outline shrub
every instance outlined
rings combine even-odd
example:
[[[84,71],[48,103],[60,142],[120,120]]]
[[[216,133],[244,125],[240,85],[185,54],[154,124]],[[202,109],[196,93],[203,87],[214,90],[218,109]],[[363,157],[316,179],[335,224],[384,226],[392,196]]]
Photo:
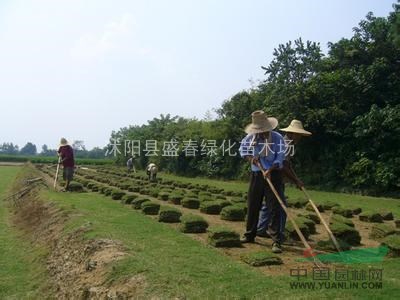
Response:
[[[172,223],[178,223],[180,222],[180,218],[182,215],[182,213],[178,210],[177,209],[165,206],[164,206],[160,208],[159,215],[159,222]]]
[[[208,229],[208,242],[215,247],[240,247],[241,245],[240,238],[239,234],[232,230],[224,227],[213,227]]]
[[[242,207],[231,205],[232,206],[227,206],[221,209],[221,219],[225,220],[234,221],[243,221],[245,218],[245,212]]]
[[[371,212],[364,212],[359,215],[359,219],[360,221],[369,222],[381,223],[383,222],[383,218],[382,217],[379,213]]]
[[[182,232],[187,233],[204,233],[208,227],[209,226],[207,222],[201,217],[196,215],[190,214],[186,215],[183,215],[180,219],[182,224],[180,228]]]
[[[132,194],[130,195],[124,195],[122,198],[123,203],[127,204],[131,204],[134,199],[138,198],[138,196],[136,195],[132,195]]]
[[[207,214],[212,214],[216,215],[220,213],[221,209],[221,206],[219,201],[204,201],[206,202],[201,202],[200,207],[200,211]]]
[[[278,265],[283,264],[283,262],[281,258],[266,251],[257,251],[259,252],[254,252],[246,254],[241,255],[241,260],[250,265],[255,267],[269,265]]]
[[[359,245],[361,240],[361,237],[358,231],[354,228],[342,223],[338,222],[335,222],[331,224],[330,228],[335,237],[336,237],[351,245]]]
[[[137,198],[132,201],[132,207],[135,209],[139,209],[141,208],[141,204],[145,202],[150,201],[148,198],[140,197]]]
[[[181,202],[182,206],[187,208],[194,209],[198,209],[200,205],[200,201],[198,199],[194,198],[183,198]]]
[[[144,201],[146,202],[142,202],[141,207],[142,212],[147,215],[157,215],[160,209],[160,204],[157,203],[152,201]]]

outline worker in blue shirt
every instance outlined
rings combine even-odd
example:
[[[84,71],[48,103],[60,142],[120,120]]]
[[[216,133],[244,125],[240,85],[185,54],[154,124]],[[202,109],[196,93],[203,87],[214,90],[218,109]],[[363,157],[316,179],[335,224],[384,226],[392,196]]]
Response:
[[[272,250],[275,253],[282,253],[281,245],[283,238],[281,231],[281,215],[283,211],[279,203],[264,177],[268,176],[280,196],[283,187],[281,170],[283,166],[283,161],[285,157],[285,143],[282,136],[278,132],[272,131],[278,126],[278,120],[272,117],[268,117],[263,111],[256,111],[252,113],[252,123],[246,126],[245,131],[248,135],[241,141],[240,152],[241,156],[251,163],[251,175],[248,193],[247,206],[248,204],[246,227],[246,231],[241,241],[243,243],[253,243],[256,237],[259,214],[264,197],[266,198],[269,216],[268,232],[273,241]]]

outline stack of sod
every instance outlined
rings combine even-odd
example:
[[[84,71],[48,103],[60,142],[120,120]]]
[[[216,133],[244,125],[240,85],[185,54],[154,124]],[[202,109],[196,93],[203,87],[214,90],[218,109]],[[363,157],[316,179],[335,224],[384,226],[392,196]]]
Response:
[[[339,204],[332,201],[328,201],[322,204],[324,210],[330,210],[334,207],[336,206],[340,206]]]
[[[186,215],[183,215],[180,219],[182,224],[180,228],[182,232],[187,233],[204,233],[208,227],[209,226],[207,222],[201,217],[196,215],[190,214]]]
[[[320,224],[320,219],[316,213],[308,212],[310,213],[299,214],[299,216],[302,216],[306,218],[310,219],[316,223],[316,224]]]
[[[359,215],[359,219],[360,221],[369,222],[381,223],[383,222],[383,218],[382,217],[379,213],[373,212],[364,212]]]
[[[321,240],[317,242],[317,247],[319,250],[332,251],[337,252],[337,250],[333,242],[329,239],[330,240]],[[346,251],[351,249],[351,246],[347,243],[341,240],[342,239],[337,239],[337,241],[339,244],[340,250],[342,251]]]
[[[310,234],[315,234],[316,232],[315,222],[312,220],[311,219],[300,216],[299,216],[295,218],[296,225],[297,224],[301,223],[306,225]]]
[[[279,265],[283,263],[282,259],[279,257],[268,252],[264,251],[260,251],[258,252],[254,252],[246,254],[241,255],[241,260],[250,265],[255,267],[269,265]]]
[[[157,188],[151,188],[149,191],[149,195],[153,197],[158,197],[158,195],[160,192],[161,191]]]
[[[239,234],[232,230],[224,227],[220,227],[216,226],[208,229],[208,240],[209,244],[215,247],[240,247],[241,245],[240,238]]]
[[[330,220],[330,224],[337,223],[343,223],[351,227],[353,227],[355,226],[352,220],[351,220],[340,215],[333,214]]]
[[[122,198],[122,202],[126,204],[131,204],[134,199],[138,198],[138,196],[136,195],[124,195]]]
[[[394,219],[393,214],[392,212],[388,211],[380,211],[379,213],[382,217],[383,220],[392,220]]]
[[[135,185],[130,185],[132,186],[128,187],[128,191],[133,192],[138,192],[140,191],[140,187]]]
[[[232,199],[231,197],[231,202],[235,204],[238,203],[246,203],[246,200],[240,197],[233,197]]]
[[[160,204],[157,203],[152,201],[146,201],[141,204],[141,209],[144,214],[149,215],[157,215],[160,209]]]
[[[300,240],[300,239],[291,222],[289,221],[286,222],[285,233],[286,237],[288,237],[294,240]],[[309,228],[305,223],[300,223],[296,222],[297,225],[304,236],[307,239],[309,236],[310,235]]]
[[[182,206],[187,208],[194,209],[198,209],[200,204],[200,201],[198,199],[194,198],[184,198],[181,202]]]
[[[320,212],[324,212],[325,210],[325,206],[322,204],[320,204],[314,203],[317,208],[319,211]],[[315,211],[311,204],[312,203],[307,203],[307,205],[305,207],[306,210],[312,212],[314,212]]]
[[[176,193],[172,193],[169,197],[169,202],[174,203],[172,204],[180,205],[183,198],[184,197],[180,194]]]
[[[244,221],[245,217],[245,212],[243,208],[236,205],[230,205],[232,206],[227,206],[223,208],[220,215],[221,215],[221,219],[225,220],[234,221]]]
[[[132,207],[135,209],[141,209],[142,202],[143,203],[151,200],[147,199],[149,198],[139,197],[135,199],[130,203],[132,203]]]
[[[288,206],[291,207],[298,208],[302,208],[307,205],[308,201],[308,200],[303,198],[299,198],[293,199],[289,198],[288,201]]]
[[[372,239],[381,239],[389,235],[394,234],[397,232],[391,225],[385,224],[375,224],[374,226],[373,224],[369,237]]]
[[[170,195],[170,193],[165,191],[161,192],[158,194],[158,197],[162,200],[167,201],[169,199]]]
[[[353,215],[353,211],[351,209],[335,206],[337,207],[333,207],[332,211],[336,214],[340,215],[347,218],[351,218]]]
[[[127,194],[121,190],[114,190],[113,192],[112,190],[111,196],[113,200],[119,200],[124,196]]]
[[[382,245],[387,246],[389,250],[389,254],[388,255],[392,257],[400,257],[400,235],[390,235],[383,239],[382,244]]]
[[[362,208],[361,207],[349,206],[351,207],[346,207],[351,210],[353,215],[358,215],[362,212]]]
[[[359,245],[361,240],[361,237],[358,231],[354,228],[347,225],[343,223],[337,222],[333,222],[330,227],[331,230],[334,236],[338,238],[351,245]]]
[[[243,209],[245,216],[247,213],[247,204],[245,203],[238,203],[233,205],[236,207],[240,207],[239,208]]]
[[[395,223],[396,228],[400,228],[400,220],[396,220],[394,221]]]
[[[69,191],[78,192],[82,192],[84,191],[83,186],[81,183],[75,181],[71,181],[69,187]],[[91,191],[99,191],[98,190],[98,187],[97,185],[93,185],[91,189],[93,190]],[[97,188],[96,190],[93,189],[96,188]]]
[[[205,201],[200,203],[200,211],[207,214],[212,214],[217,215],[220,213],[221,209],[220,201]]]
[[[178,223],[180,222],[180,218],[182,215],[182,213],[178,210],[177,209],[166,206],[162,206],[160,209],[159,214],[159,222],[172,223]]]

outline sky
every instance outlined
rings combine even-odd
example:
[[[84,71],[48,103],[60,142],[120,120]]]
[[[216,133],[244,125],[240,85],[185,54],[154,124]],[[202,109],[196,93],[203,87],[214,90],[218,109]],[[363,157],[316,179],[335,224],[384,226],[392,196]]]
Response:
[[[70,141],[83,140],[87,148],[102,147],[108,143],[112,131],[131,125],[141,125],[161,114],[168,114],[202,119],[208,111],[216,108],[239,91],[250,88],[265,77],[261,67],[268,65],[272,58],[273,49],[282,43],[299,38],[319,42],[323,50],[327,52],[327,44],[352,35],[352,30],[370,10],[377,16],[386,17],[392,9],[393,0],[291,0],[283,1],[261,0],[163,0],[122,1],[34,0],[0,0],[0,143],[11,142],[21,147],[29,141],[37,145],[39,152],[43,143],[54,149],[62,136]]]

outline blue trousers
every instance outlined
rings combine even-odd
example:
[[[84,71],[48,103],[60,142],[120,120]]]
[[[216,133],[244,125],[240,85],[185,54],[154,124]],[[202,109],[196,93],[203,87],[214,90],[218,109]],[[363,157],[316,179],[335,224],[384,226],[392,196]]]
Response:
[[[266,234],[268,229],[268,225],[269,221],[270,221],[268,208],[265,202],[264,202],[260,211],[260,215],[259,220],[257,227],[257,234]],[[283,240],[283,238],[286,221],[287,216],[283,209],[280,206],[280,213],[279,211],[280,219],[280,234]],[[283,183],[283,185],[281,190],[280,196],[285,205],[286,207],[287,205],[287,201],[284,194],[285,187]]]

